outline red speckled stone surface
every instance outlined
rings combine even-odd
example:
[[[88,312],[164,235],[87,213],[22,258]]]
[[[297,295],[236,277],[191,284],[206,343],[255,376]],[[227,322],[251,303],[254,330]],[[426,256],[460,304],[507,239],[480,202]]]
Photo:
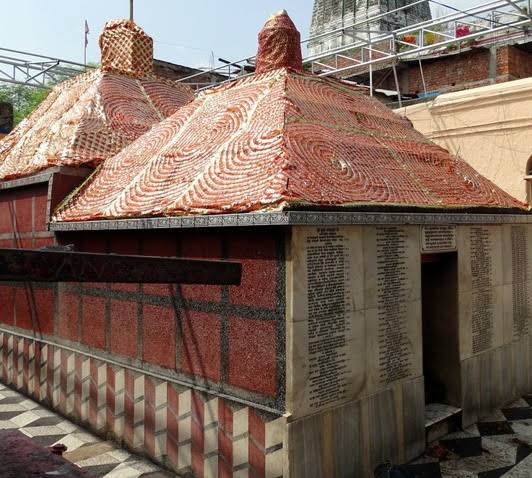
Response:
[[[181,353],[181,359],[182,369],[187,372],[216,381],[220,381],[221,377],[221,330],[222,318],[217,314],[211,314],[202,312],[188,311],[183,318],[182,323],[183,341]]]
[[[179,256],[216,259],[225,258],[240,261],[243,266],[242,285],[233,287],[223,286],[152,284],[118,284],[96,283],[33,284],[29,289],[22,283],[0,284],[0,324],[39,332],[48,340],[66,340],[98,352],[110,353],[116,361],[128,360],[141,367],[146,363],[180,376],[183,380],[209,379],[209,385],[217,390],[230,387],[231,392],[249,400],[249,393],[269,406],[283,408],[284,391],[272,378],[274,373],[284,374],[284,345],[277,344],[277,338],[284,335],[285,298],[284,269],[285,232],[279,229],[257,229],[191,231],[127,231],[61,234],[58,238],[61,244],[73,244],[75,250],[104,253],[136,253],[146,255]],[[0,247],[24,246],[35,248],[56,243],[56,239],[50,231],[36,229],[45,224],[45,209],[46,185],[35,185],[24,188],[24,203],[28,209],[26,216],[34,216],[33,230],[22,233],[4,232]],[[18,201],[20,190],[0,191],[0,213],[8,213],[9,205]],[[3,220],[4,230],[17,230],[16,222]],[[242,337],[242,346],[234,346],[237,335]],[[262,363],[269,371],[257,373]]]
[[[37,330],[41,333],[49,335],[53,334],[55,309],[54,292],[53,288],[41,289],[34,287],[33,290],[33,295],[35,303],[35,317]]]
[[[32,293],[29,285],[18,287],[15,291],[15,308],[16,326],[23,329],[32,329],[33,324],[32,321],[32,308],[34,307],[30,299]]]
[[[276,354],[277,338],[275,334],[275,323],[268,321],[242,319],[231,316],[229,324],[229,383],[238,387],[243,387],[267,395],[275,395],[277,388],[277,365]]]
[[[153,364],[172,369],[176,367],[176,311],[172,308],[145,304],[143,307],[143,360]]]
[[[105,319],[106,311],[107,299],[99,297],[95,297],[86,295],[82,297],[82,335],[81,342],[91,347],[101,349],[105,349],[106,323]]]
[[[0,285],[0,323],[8,325],[13,325],[14,319],[14,301],[15,289],[11,287]]]
[[[138,306],[136,302],[130,302],[119,300],[111,300],[111,307],[110,350],[112,353],[129,357],[135,357],[137,354],[137,332]]]
[[[247,305],[253,304],[257,307],[275,309],[276,303],[277,269],[276,250],[273,237],[265,235],[256,237],[251,241],[244,237],[236,237],[229,245],[229,253],[230,257],[242,263],[243,269],[241,286],[230,286],[229,296],[232,304]]]
[[[69,292],[63,292],[59,294],[58,327],[58,332],[59,336],[65,339],[73,341],[78,340],[78,329],[80,305],[80,298],[77,294]]]

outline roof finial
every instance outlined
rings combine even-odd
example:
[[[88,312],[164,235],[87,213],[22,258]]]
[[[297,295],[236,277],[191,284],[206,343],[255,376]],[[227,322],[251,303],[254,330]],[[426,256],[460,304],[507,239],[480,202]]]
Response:
[[[281,68],[289,68],[299,71],[303,70],[301,49],[300,42],[300,34],[285,10],[281,10],[269,18],[259,34],[259,46],[256,61],[256,72],[261,73]]]
[[[100,37],[100,45],[102,56],[102,70],[105,71],[118,73],[136,77],[146,76],[153,73],[153,40],[138,26],[130,20],[115,20],[107,23]]]

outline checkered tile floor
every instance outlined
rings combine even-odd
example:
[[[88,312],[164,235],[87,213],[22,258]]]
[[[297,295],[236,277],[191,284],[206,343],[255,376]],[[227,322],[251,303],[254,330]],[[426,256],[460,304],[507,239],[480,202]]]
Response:
[[[416,478],[532,478],[532,396],[528,396],[511,404],[463,431],[453,433],[435,443],[442,445],[442,449],[447,450],[447,457],[438,459],[430,456],[432,453],[428,450],[427,454],[406,467]]]
[[[152,463],[115,446],[112,442],[103,441],[71,422],[43,407],[37,403],[10,389],[0,383],[0,429],[17,429],[43,446],[47,447],[57,443],[61,443],[67,446],[69,450],[62,456],[84,470],[90,477],[123,478],[164,478],[176,476],[164,471]]]

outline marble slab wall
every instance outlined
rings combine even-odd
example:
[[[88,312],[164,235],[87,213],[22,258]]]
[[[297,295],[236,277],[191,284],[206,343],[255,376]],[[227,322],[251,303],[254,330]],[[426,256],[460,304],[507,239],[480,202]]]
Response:
[[[463,423],[467,425],[488,414],[493,410],[525,394],[530,392],[530,334],[532,315],[530,298],[532,291],[532,228],[528,225],[459,226],[457,235],[459,268],[459,312]]]
[[[415,226],[381,226],[293,227],[287,250],[287,383],[288,466],[293,476],[367,476],[375,465],[386,460],[402,462],[417,456],[425,447],[424,411],[425,405],[422,355],[421,254],[458,251],[458,322],[461,395],[464,425],[468,425],[495,409],[527,393],[532,385],[530,338],[532,267],[532,225],[505,225]]]
[[[306,416],[370,395],[399,383],[422,375],[420,255],[419,227],[414,226],[345,226],[341,227],[301,227],[293,228],[289,254],[288,279],[288,322],[287,411],[295,418]]]
[[[298,419],[288,424],[288,451],[290,476],[310,478],[357,476],[361,477],[373,476],[373,470],[379,464],[389,460],[395,463],[408,461],[420,455],[425,450],[424,417],[424,387],[422,377],[397,383],[386,389],[352,402],[335,407],[310,416]]]

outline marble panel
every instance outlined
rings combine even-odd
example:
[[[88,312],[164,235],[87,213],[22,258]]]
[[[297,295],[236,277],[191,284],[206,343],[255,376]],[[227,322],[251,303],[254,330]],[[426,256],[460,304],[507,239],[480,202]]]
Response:
[[[289,296],[292,300],[291,319],[295,322],[308,319],[309,313],[309,290],[316,289],[315,285],[322,286],[322,294],[331,295],[331,290],[327,288],[331,283],[332,275],[341,269],[341,276],[334,277],[344,285],[349,294],[346,298],[349,302],[348,307],[352,310],[360,310],[364,308],[364,282],[362,226],[343,226],[322,228],[310,227],[293,227],[289,254],[291,259],[289,278],[292,282]]]
[[[368,226],[363,229],[364,265],[364,300],[366,308],[374,308],[379,306],[379,300],[383,294],[390,294],[399,286],[406,302],[421,299],[421,270],[420,233],[419,226],[386,226],[378,227]],[[396,280],[389,282],[383,282],[384,275],[391,275],[397,267],[404,273],[395,276]],[[394,288],[386,291],[386,286],[390,286]]]
[[[472,312],[472,295],[471,291],[464,291],[458,293],[459,333],[460,357],[462,361],[469,358],[473,355],[472,348],[472,328],[471,324]]]
[[[480,384],[479,407],[479,417],[487,416],[490,414],[502,404],[502,388],[503,384],[502,375],[502,348],[484,353],[479,356]]]
[[[395,338],[400,341],[400,345],[395,341],[387,341],[386,332],[386,324],[381,322],[386,319],[380,318],[378,308],[366,310],[366,336],[367,344],[366,348],[367,356],[366,360],[367,376],[366,393],[370,394],[383,389],[397,382],[421,376],[423,372],[421,316],[421,301],[417,300],[405,304],[405,314],[406,322]]]
[[[290,465],[290,476],[299,476],[320,478],[324,476],[330,477],[359,476],[357,472],[362,468],[362,454],[361,419],[361,413],[360,400],[325,411],[319,414],[297,420],[288,424],[288,458]]]
[[[364,393],[366,386],[366,378],[367,368],[366,364],[365,317],[363,311],[353,311],[350,317],[349,324],[349,330],[345,335],[345,340],[340,341],[336,337],[336,346],[331,350],[326,341],[323,346],[317,340],[309,341],[309,325],[308,321],[293,323],[293,345],[291,373],[288,379],[287,410],[296,417],[300,417],[356,399]],[[325,366],[327,374],[322,373]]]
[[[458,287],[459,293],[464,293],[470,291],[472,287],[471,276],[471,256],[470,235],[469,226],[457,226],[457,232],[456,236],[458,256]]]
[[[473,280],[473,276],[479,273],[479,265],[488,267],[489,276],[490,286],[497,286],[503,284],[503,264],[502,233],[501,226],[497,225],[480,225],[476,226],[459,226],[457,232],[459,283],[459,291],[463,292],[471,290],[475,288],[475,284]]]
[[[512,364],[515,375],[516,398],[530,393],[530,386],[528,365],[530,362],[530,341],[528,335],[512,345]]]
[[[425,449],[425,385],[423,377],[420,377],[408,382],[403,382],[402,387],[403,396],[402,398],[404,429],[404,457],[405,461],[412,460],[422,454]]]
[[[516,395],[515,378],[515,374],[512,363],[512,344],[508,344],[501,348],[502,374],[502,403],[505,404],[509,403]]]
[[[514,332],[513,309],[513,302],[512,298],[513,286],[512,284],[505,284],[502,286],[503,290],[503,344],[510,344],[514,339]]]
[[[502,250],[503,254],[503,284],[510,284],[514,282],[526,281],[532,279],[532,258],[529,251],[532,244],[532,226],[524,224],[522,225],[508,225],[501,225],[503,246]],[[520,279],[516,279],[516,275],[523,275]]]
[[[462,375],[462,382],[461,386],[462,390],[462,424],[464,428],[475,423],[476,423],[479,415],[480,401],[480,360],[478,356],[475,356],[463,361],[461,365]]]
[[[501,346],[505,343],[505,334],[509,333],[508,327],[505,323],[505,290],[504,286],[500,285],[480,290],[460,292],[458,302],[459,312],[460,356],[462,360]]]

